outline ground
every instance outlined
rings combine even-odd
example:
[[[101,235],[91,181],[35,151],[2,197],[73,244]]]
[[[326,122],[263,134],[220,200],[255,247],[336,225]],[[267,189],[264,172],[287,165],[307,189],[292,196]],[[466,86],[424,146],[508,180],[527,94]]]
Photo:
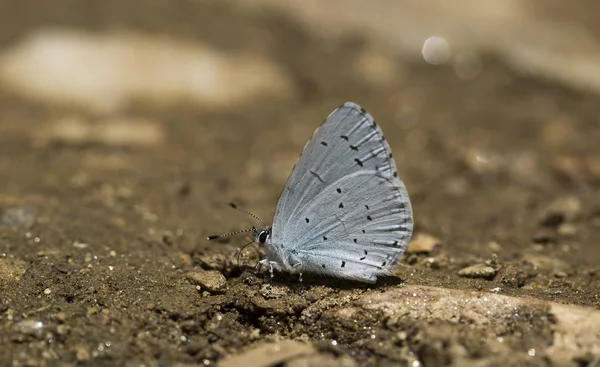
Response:
[[[248,367],[303,360],[316,365],[461,365],[568,365],[591,366],[599,360],[597,348],[553,355],[560,316],[553,311],[562,303],[594,314],[600,307],[600,146],[597,95],[518,73],[492,55],[481,55],[481,71],[474,78],[459,78],[453,66],[437,66],[390,56],[358,33],[331,39],[320,38],[284,13],[273,11],[254,13],[208,2],[182,2],[178,5],[111,1],[88,4],[63,0],[50,3],[25,1],[5,2],[0,29],[0,46],[7,48],[36,27],[58,25],[97,31],[120,29],[182,37],[231,53],[257,50],[278,65],[289,82],[288,95],[256,95],[214,110],[184,103],[168,108],[138,101],[114,113],[159,121],[159,143],[116,145],[101,139],[73,140],[49,137],[41,143],[31,137],[64,115],[79,114],[90,120],[105,119],[78,107],[35,102],[3,86],[0,98],[0,365],[26,366],[51,365],[213,365],[237,354]],[[386,135],[414,206],[415,231],[425,245],[404,255],[395,276],[370,286],[306,276],[304,282],[277,272],[274,280],[251,271],[259,255],[252,246],[244,251],[239,267],[235,255],[248,236],[233,236],[222,241],[206,242],[206,236],[250,227],[258,223],[226,206],[231,200],[270,222],[287,175],[314,129],[334,109],[346,101],[357,102],[374,116]],[[389,311],[395,307],[406,307],[420,293],[439,300],[447,289],[458,300],[505,295],[503,302],[525,302],[519,310],[486,321],[463,311],[439,317]],[[244,352],[284,339],[294,340],[290,354],[270,362],[244,357]],[[374,52],[394,75],[372,82],[356,68]]]

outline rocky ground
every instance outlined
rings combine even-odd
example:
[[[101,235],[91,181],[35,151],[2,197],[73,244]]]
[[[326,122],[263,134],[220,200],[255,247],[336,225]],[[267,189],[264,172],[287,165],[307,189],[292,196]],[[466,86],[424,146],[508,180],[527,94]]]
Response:
[[[387,42],[382,21],[374,36],[352,21],[331,34],[321,18],[339,20],[326,7],[314,18],[294,8],[194,1],[106,1],[94,3],[64,0],[50,2],[6,1],[0,5],[0,366],[84,365],[105,366],[307,366],[507,366],[597,366],[600,362],[600,128],[595,63],[595,23],[586,16],[597,4],[582,4],[566,9],[522,1],[505,2],[529,5],[517,24],[533,24],[538,48],[525,58],[525,41],[513,50],[509,31],[493,42],[459,42],[462,51],[450,57],[444,43],[431,54],[415,54],[410,42]],[[325,116],[345,101],[356,101],[374,115],[387,136],[414,207],[415,236],[394,277],[369,285],[305,276],[304,283],[280,273],[272,280],[251,271],[260,253],[250,246],[236,262],[237,250],[248,241],[244,234],[217,242],[205,241],[207,235],[252,227],[252,219],[227,207],[230,200],[271,221],[281,189],[305,142]],[[578,25],[588,30],[578,53],[562,53],[544,24],[570,24],[560,29],[580,36]],[[435,19],[436,9],[411,9],[414,19]],[[571,50],[584,38],[572,37]]]

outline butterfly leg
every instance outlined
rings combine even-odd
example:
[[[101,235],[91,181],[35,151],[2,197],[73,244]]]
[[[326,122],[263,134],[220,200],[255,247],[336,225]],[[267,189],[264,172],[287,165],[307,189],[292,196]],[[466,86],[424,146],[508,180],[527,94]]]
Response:
[[[298,263],[292,264],[293,268],[297,269],[301,267],[302,264],[300,262],[296,262]],[[302,272],[300,272],[302,271],[298,272],[299,276],[299,282],[301,283],[303,281],[302,278]]]
[[[274,273],[273,271],[274,269],[279,270],[280,268],[278,263],[274,261],[270,261],[267,259],[263,259],[259,261],[255,267],[255,273],[259,272],[263,265],[264,265],[268,266],[270,275],[271,279],[272,278],[274,277]]]

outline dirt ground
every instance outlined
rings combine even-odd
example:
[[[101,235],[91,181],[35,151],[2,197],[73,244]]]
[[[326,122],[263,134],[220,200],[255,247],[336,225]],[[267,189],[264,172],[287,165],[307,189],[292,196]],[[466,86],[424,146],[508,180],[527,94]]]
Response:
[[[277,64],[291,82],[291,95],[257,95],[223,108],[209,109],[184,103],[168,108],[143,102],[131,104],[116,114],[157,120],[164,136],[160,143],[145,145],[112,145],[99,140],[35,142],[30,136],[58,117],[74,113],[99,118],[81,109],[37,102],[12,93],[9,87],[0,89],[0,366],[90,365],[101,366],[160,366],[225,365],[232,355],[247,367],[272,365],[359,366],[403,366],[599,365],[600,351],[581,343],[569,352],[558,351],[556,335],[561,316],[550,309],[560,303],[595,315],[600,306],[600,128],[598,95],[571,90],[552,82],[518,74],[491,55],[481,57],[481,72],[474,78],[460,79],[452,66],[435,66],[384,55],[396,77],[374,84],[356,71],[356,64],[381,46],[356,33],[333,39],[318,38],[289,16],[278,11],[250,12],[214,2],[103,1],[94,3],[62,0],[53,2],[5,1],[0,6],[0,47],[6,48],[37,27],[59,25],[97,31],[123,29],[200,41],[225,53],[258,52]],[[404,255],[395,277],[373,286],[309,277],[302,282],[280,273],[272,281],[251,271],[259,255],[252,247],[243,252],[241,269],[234,256],[249,236],[240,235],[218,242],[206,242],[206,236],[256,226],[252,219],[227,207],[231,200],[270,222],[286,177],[313,130],[336,106],[352,100],[371,112],[385,133],[414,206],[415,232],[426,245]],[[469,318],[467,312],[429,318],[389,310],[407,305],[420,295],[406,289],[450,293],[457,299],[504,296],[503,300],[524,300],[512,313]],[[260,348],[287,339],[270,361]]]

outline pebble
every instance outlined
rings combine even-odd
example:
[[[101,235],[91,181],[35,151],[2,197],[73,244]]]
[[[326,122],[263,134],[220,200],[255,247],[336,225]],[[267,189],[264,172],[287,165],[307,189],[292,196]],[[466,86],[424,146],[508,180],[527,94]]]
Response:
[[[207,271],[200,271],[190,272],[186,274],[186,278],[196,284],[199,285],[204,289],[212,293],[219,292],[225,289],[226,283],[226,278],[218,271],[212,270]]]
[[[459,276],[469,278],[481,278],[490,280],[493,279],[498,270],[491,266],[484,264],[477,264],[461,269],[458,273]]]
[[[416,233],[413,237],[409,244],[407,249],[407,253],[429,253],[433,251],[436,247],[440,245],[441,241],[437,238],[428,234],[422,233]]]
[[[523,261],[521,262],[513,262],[504,264],[498,275],[502,284],[514,288],[520,288],[525,286],[527,279],[534,277],[537,273],[533,264],[527,261]]]

